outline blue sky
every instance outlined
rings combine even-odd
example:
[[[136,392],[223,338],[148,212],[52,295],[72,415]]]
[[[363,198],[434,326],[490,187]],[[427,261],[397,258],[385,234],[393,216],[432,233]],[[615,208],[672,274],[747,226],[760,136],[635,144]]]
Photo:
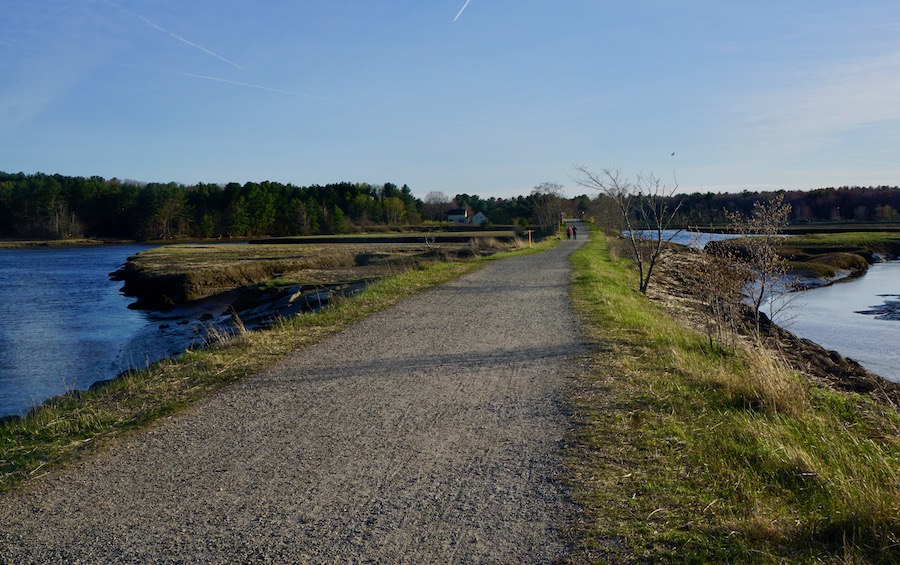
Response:
[[[573,183],[574,165],[620,168],[627,176],[650,171],[685,192],[797,189],[847,185],[900,185],[900,5],[895,1],[677,1],[345,0],[2,0],[0,47],[0,170],[186,183],[272,180],[303,185],[341,181],[408,184],[419,198],[431,191],[505,197],[526,194],[543,181],[561,183],[570,197],[585,192]]]

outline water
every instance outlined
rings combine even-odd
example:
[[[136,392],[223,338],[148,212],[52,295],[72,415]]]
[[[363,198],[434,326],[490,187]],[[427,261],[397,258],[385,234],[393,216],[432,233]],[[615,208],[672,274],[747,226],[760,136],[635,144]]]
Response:
[[[900,261],[874,264],[863,277],[803,292],[799,295],[797,308],[791,314],[796,316],[787,329],[799,336],[808,339],[857,361],[872,372],[890,380],[900,382],[900,320],[877,319],[875,314],[858,313],[896,301],[900,291]]]
[[[105,245],[80,248],[48,248],[0,249],[0,415],[23,414],[49,397],[71,390],[84,390],[97,381],[111,378],[127,369],[145,367],[148,363],[184,350],[198,334],[190,324],[173,322],[168,325],[159,315],[127,309],[132,300],[120,294],[121,282],[110,281],[108,274],[121,266],[129,256],[150,247],[138,245]]]

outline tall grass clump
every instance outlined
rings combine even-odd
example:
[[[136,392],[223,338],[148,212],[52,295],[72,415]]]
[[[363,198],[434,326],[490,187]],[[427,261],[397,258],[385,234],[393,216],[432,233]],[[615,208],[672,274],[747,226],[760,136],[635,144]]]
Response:
[[[597,561],[685,562],[842,562],[883,563],[900,562],[900,418],[895,408],[869,398],[826,388],[787,368],[778,354],[758,348],[710,347],[708,337],[688,328],[637,292],[627,261],[610,254],[606,241],[595,233],[591,242],[573,256],[574,275],[573,300],[597,346],[592,363],[572,387],[571,404],[576,423],[566,447],[567,461],[574,496],[584,510],[574,529],[584,558]]]

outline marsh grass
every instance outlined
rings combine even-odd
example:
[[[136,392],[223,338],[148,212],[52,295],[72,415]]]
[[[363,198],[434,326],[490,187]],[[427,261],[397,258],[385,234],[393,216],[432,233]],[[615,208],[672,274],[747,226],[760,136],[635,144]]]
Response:
[[[411,269],[397,269],[391,277],[380,280],[353,297],[334,300],[328,308],[278,321],[270,329],[248,332],[238,326],[235,331],[210,335],[207,347],[187,351],[179,357],[154,363],[144,370],[131,371],[92,390],[76,391],[49,400],[21,420],[10,420],[0,423],[0,491],[9,489],[29,478],[41,475],[75,458],[86,456],[111,440],[145,428],[162,417],[172,415],[221,388],[263,369],[296,349],[313,344],[365,317],[385,309],[411,296],[479,268],[484,262],[510,255],[501,253],[490,257],[425,265]],[[558,242],[549,240],[517,253],[535,253]]]
[[[870,256],[876,254],[900,256],[900,234],[893,232],[873,232],[849,232],[795,235],[785,239],[777,248],[781,255],[797,261],[807,261],[837,268],[852,268],[858,265],[858,260],[847,255]]]
[[[710,348],[706,337],[685,327],[638,293],[627,263],[610,254],[603,239],[595,235],[590,244],[574,255],[573,297],[598,348],[590,368],[580,375],[572,391],[572,408],[576,422],[566,450],[574,497],[585,509],[574,530],[582,545],[578,559],[618,562],[802,562],[889,563],[900,561],[900,419],[895,409],[864,397],[822,388],[786,368],[777,354],[752,346],[730,350]]]

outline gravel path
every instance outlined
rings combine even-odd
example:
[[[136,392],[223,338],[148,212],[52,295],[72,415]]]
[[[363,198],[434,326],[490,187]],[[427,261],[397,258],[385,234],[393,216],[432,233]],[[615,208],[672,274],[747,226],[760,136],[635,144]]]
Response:
[[[0,563],[43,563],[440,562],[551,562],[568,550],[559,530],[571,510],[562,486],[554,480],[560,471],[557,450],[567,422],[559,401],[570,371],[568,367],[583,349],[567,297],[570,252],[583,243],[584,237],[542,254],[493,262],[484,269],[409,300],[311,348],[299,351],[268,371],[228,389],[89,460],[0,497]]]

